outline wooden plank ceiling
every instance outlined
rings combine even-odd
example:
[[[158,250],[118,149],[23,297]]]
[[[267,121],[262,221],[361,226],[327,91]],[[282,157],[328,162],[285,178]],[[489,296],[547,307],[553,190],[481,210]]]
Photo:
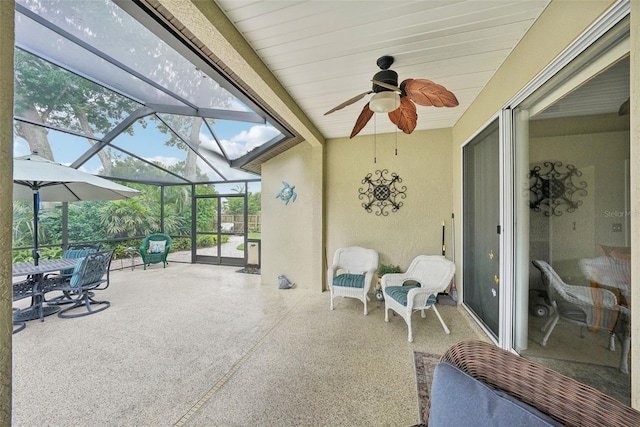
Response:
[[[416,130],[452,127],[548,4],[549,0],[479,1],[369,1],[318,1],[278,0],[268,1],[214,0],[326,138],[349,136],[357,118],[370,95],[352,105],[327,116],[323,113],[358,94],[370,90],[372,77],[379,69],[375,62],[381,55],[392,55],[396,60],[391,68],[399,74],[399,82],[407,78],[424,78],[443,85],[457,96],[460,106],[453,108],[417,107],[418,119]],[[396,128],[384,114],[375,119],[375,133],[394,132]],[[374,134],[374,119],[359,134]]]

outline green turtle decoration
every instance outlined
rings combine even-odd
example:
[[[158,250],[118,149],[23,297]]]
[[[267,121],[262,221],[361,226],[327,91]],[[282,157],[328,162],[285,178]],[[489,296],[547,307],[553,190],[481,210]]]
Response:
[[[287,182],[283,181],[282,182],[284,187],[283,188],[276,196],[276,198],[278,198],[284,201],[286,206],[287,204],[288,206],[289,201],[295,202],[297,195],[294,191],[295,186],[290,186]]]

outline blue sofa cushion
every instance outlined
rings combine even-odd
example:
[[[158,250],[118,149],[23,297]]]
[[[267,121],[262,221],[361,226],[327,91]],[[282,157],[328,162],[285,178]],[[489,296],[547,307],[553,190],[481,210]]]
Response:
[[[406,307],[407,305],[407,295],[410,290],[419,287],[418,285],[409,285],[407,286],[390,286],[385,288],[385,292],[387,295]],[[432,294],[428,298],[425,307],[428,307],[436,303],[437,299],[437,296]]]
[[[365,274],[340,274],[334,278],[332,284],[335,286],[347,287],[360,288],[364,288],[364,282]]]
[[[561,426],[562,424],[533,407],[510,396],[505,393],[492,388],[450,364],[441,361],[434,370],[431,392],[431,402],[428,426],[433,427],[453,426],[457,427],[472,426],[490,426],[494,427],[505,426]]]

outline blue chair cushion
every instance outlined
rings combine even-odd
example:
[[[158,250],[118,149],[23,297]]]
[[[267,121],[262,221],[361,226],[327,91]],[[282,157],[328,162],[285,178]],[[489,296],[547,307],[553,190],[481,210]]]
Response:
[[[70,259],[74,259],[83,258],[91,252],[95,252],[95,250],[87,249],[72,249],[70,250],[68,249],[63,252],[63,258]],[[61,270],[61,274],[65,276],[69,276],[73,274],[74,269],[64,269],[66,270]]]
[[[418,288],[418,285],[411,285],[407,286],[390,286],[385,288],[385,293],[399,303],[406,307],[407,305],[407,296],[408,292],[412,289]],[[425,307],[435,304],[438,296],[432,294],[428,298]]]
[[[334,286],[347,287],[360,288],[364,288],[364,282],[365,274],[341,274],[334,278],[332,283]]]
[[[492,388],[450,364],[443,362],[435,366],[431,389],[431,402],[428,427],[457,426],[455,427],[476,426],[535,426],[546,427],[563,425],[537,409],[503,392]]]
[[[104,274],[104,269],[96,268],[97,263],[102,262],[100,258],[95,258],[87,260],[86,258],[82,258],[76,265],[72,276],[70,280],[70,287],[85,287],[88,285],[93,285],[97,286],[101,281]],[[85,263],[88,265],[84,272],[82,270]]]
[[[84,257],[81,257],[76,264],[74,269],[73,270],[72,275],[69,286],[74,288],[79,286],[80,275],[81,273],[84,262]]]
[[[63,258],[71,259],[82,258],[80,257],[85,257],[90,251],[89,249],[74,249],[70,250],[65,250],[63,253]]]

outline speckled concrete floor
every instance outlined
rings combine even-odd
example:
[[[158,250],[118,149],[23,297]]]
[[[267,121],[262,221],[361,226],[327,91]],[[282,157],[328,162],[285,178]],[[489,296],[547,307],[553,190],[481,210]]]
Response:
[[[462,339],[485,338],[461,308],[441,305],[440,311],[452,332],[446,336],[434,314],[428,311],[426,320],[414,315],[414,344],[406,341],[406,326],[402,318],[392,316],[390,324],[384,322],[383,304],[372,298],[368,317],[362,315],[362,305],[358,300],[338,298],[334,312],[329,310],[329,294],[298,289],[282,290],[260,285],[259,276],[236,273],[239,268],[171,263],[165,270],[158,263],[147,269],[112,271],[111,286],[97,296],[112,301],[109,310],[79,319],[47,318],[44,322],[30,321],[26,329],[13,337],[13,426],[57,425],[76,426],[252,426],[408,426],[418,422],[413,350],[443,353],[450,345]]]

